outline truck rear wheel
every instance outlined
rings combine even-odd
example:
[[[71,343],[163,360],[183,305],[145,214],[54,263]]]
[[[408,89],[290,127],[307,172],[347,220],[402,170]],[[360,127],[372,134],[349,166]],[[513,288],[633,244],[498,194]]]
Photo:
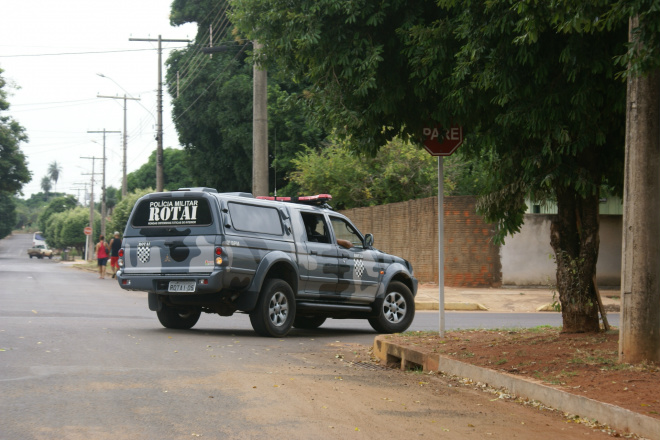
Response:
[[[163,304],[161,310],[157,311],[157,316],[160,322],[164,327],[174,329],[191,329],[198,321],[201,314],[201,309],[195,308],[189,308],[185,309],[179,308],[172,308]]]
[[[262,288],[256,307],[250,314],[250,320],[254,330],[261,336],[278,337],[283,337],[290,331],[295,317],[295,300],[292,288],[285,281],[278,279],[268,279]]]

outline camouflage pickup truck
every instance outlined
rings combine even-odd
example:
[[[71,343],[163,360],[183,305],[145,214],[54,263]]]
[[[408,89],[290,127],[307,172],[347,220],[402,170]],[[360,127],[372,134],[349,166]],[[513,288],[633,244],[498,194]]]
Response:
[[[248,313],[253,329],[260,335],[278,337],[286,335],[291,328],[312,329],[321,326],[327,318],[366,318],[375,330],[382,333],[402,332],[408,328],[414,318],[417,284],[411,264],[404,259],[381,252],[373,247],[374,239],[371,234],[363,235],[345,216],[333,211],[326,203],[332,198],[327,195],[293,198],[257,198],[245,193],[220,193],[210,188],[192,188],[145,195],[135,204],[124,233],[119,260],[118,284],[124,289],[146,291],[150,310],[155,311],[161,324],[166,328],[188,329],[196,324],[202,312],[230,316],[235,312]]]

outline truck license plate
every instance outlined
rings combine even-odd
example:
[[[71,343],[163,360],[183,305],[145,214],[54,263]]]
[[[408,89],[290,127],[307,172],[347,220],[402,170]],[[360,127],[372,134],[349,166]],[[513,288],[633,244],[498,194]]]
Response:
[[[168,292],[195,292],[196,282],[194,281],[170,281],[168,287]]]

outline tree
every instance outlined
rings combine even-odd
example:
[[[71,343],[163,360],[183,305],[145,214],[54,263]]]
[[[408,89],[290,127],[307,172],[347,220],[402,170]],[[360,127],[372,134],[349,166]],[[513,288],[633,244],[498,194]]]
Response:
[[[184,187],[196,186],[195,182],[195,178],[198,173],[194,168],[190,167],[190,161],[186,151],[172,148],[167,148],[163,150],[164,167],[163,171],[164,177],[164,188],[167,190],[172,190]],[[127,188],[129,192],[144,188],[154,188],[156,185],[156,150],[149,157],[148,161],[137,170],[127,175]]]
[[[24,128],[9,116],[4,114],[10,107],[7,97],[8,93],[6,89],[7,83],[2,75],[4,71],[0,68],[0,198],[2,202],[0,225],[0,239],[11,233],[15,220],[15,204],[10,198],[22,189],[23,185],[31,180],[31,174],[28,169],[25,156],[20,149],[20,143],[28,140]]]
[[[61,166],[56,162],[58,161],[52,161],[54,162],[50,163],[48,168],[47,175],[49,179],[53,182],[53,187],[56,188],[57,183],[62,170]]]
[[[361,151],[374,152],[397,134],[418,139],[423,125],[436,122],[444,126],[459,122],[467,128],[465,153],[472,157],[483,155],[491,161],[487,189],[489,193],[479,204],[488,221],[497,221],[500,239],[519,230],[526,207],[523,199],[529,194],[538,200],[555,199],[560,210],[552,226],[551,242],[557,262],[557,284],[562,310],[564,332],[600,330],[593,282],[598,251],[598,205],[600,185],[621,186],[624,91],[611,60],[624,51],[625,28],[615,21],[608,31],[596,36],[557,33],[554,24],[555,2],[517,2],[513,8],[509,0],[387,2],[310,0],[294,4],[273,0],[237,0],[233,5],[234,23],[248,37],[265,43],[261,61],[266,64],[275,59],[297,78],[313,82],[308,101],[327,123],[351,136]]]
[[[51,179],[47,176],[44,176],[41,181],[40,185],[43,192],[44,192],[46,196],[47,198],[52,188],[52,183]]]
[[[0,188],[0,192],[7,193],[13,195],[22,189],[23,184],[28,183],[31,179],[31,175],[28,169],[25,157],[19,147],[20,142],[27,142],[28,138],[23,127],[10,117],[2,114],[8,110],[10,106],[7,100],[7,92],[5,88],[7,84],[2,75],[4,70],[0,68],[0,147]]]
[[[74,196],[70,195],[66,196],[53,198],[44,209],[39,217],[38,222],[39,229],[45,234],[48,241],[50,238],[46,232],[50,219],[54,214],[64,212],[74,208],[77,206],[77,202]]]
[[[16,225],[16,205],[13,197],[1,192],[0,193],[0,205],[3,209],[0,209],[0,237],[4,238],[10,234]]]
[[[199,25],[195,45],[183,50],[173,51],[169,59],[167,76],[170,94],[175,97],[173,112],[180,142],[188,154],[189,164],[194,173],[197,185],[215,188],[221,191],[252,191],[252,129],[253,59],[247,55],[251,48],[247,41],[234,41],[223,9],[228,3],[208,0],[196,1],[178,0],[173,2],[171,20],[173,26],[193,21]],[[291,162],[298,152],[304,150],[303,144],[317,147],[326,135],[305,116],[304,103],[290,98],[292,94],[303,90],[303,86],[281,75],[276,65],[272,65],[268,72],[268,111],[271,190],[277,188],[278,194],[295,193],[297,188],[286,187],[285,175],[293,169]],[[208,30],[213,23],[213,41],[228,48],[226,52],[214,54],[212,58],[199,52],[199,48],[209,45]],[[221,25],[211,21],[217,17]],[[177,74],[181,74],[178,88]]]

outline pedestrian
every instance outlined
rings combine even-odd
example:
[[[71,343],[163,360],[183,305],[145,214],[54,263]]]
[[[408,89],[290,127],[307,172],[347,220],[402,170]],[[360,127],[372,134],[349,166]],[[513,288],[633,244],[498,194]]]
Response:
[[[120,237],[120,233],[115,230],[113,239],[111,239],[110,244],[110,264],[113,271],[112,278],[116,278],[116,274],[119,269],[118,261],[119,255],[119,250],[121,249],[122,241]]]
[[[108,258],[108,246],[104,239],[104,235],[100,235],[99,240],[95,247],[95,253],[97,257],[98,262],[99,274],[99,279],[104,279],[105,276],[106,266]]]

